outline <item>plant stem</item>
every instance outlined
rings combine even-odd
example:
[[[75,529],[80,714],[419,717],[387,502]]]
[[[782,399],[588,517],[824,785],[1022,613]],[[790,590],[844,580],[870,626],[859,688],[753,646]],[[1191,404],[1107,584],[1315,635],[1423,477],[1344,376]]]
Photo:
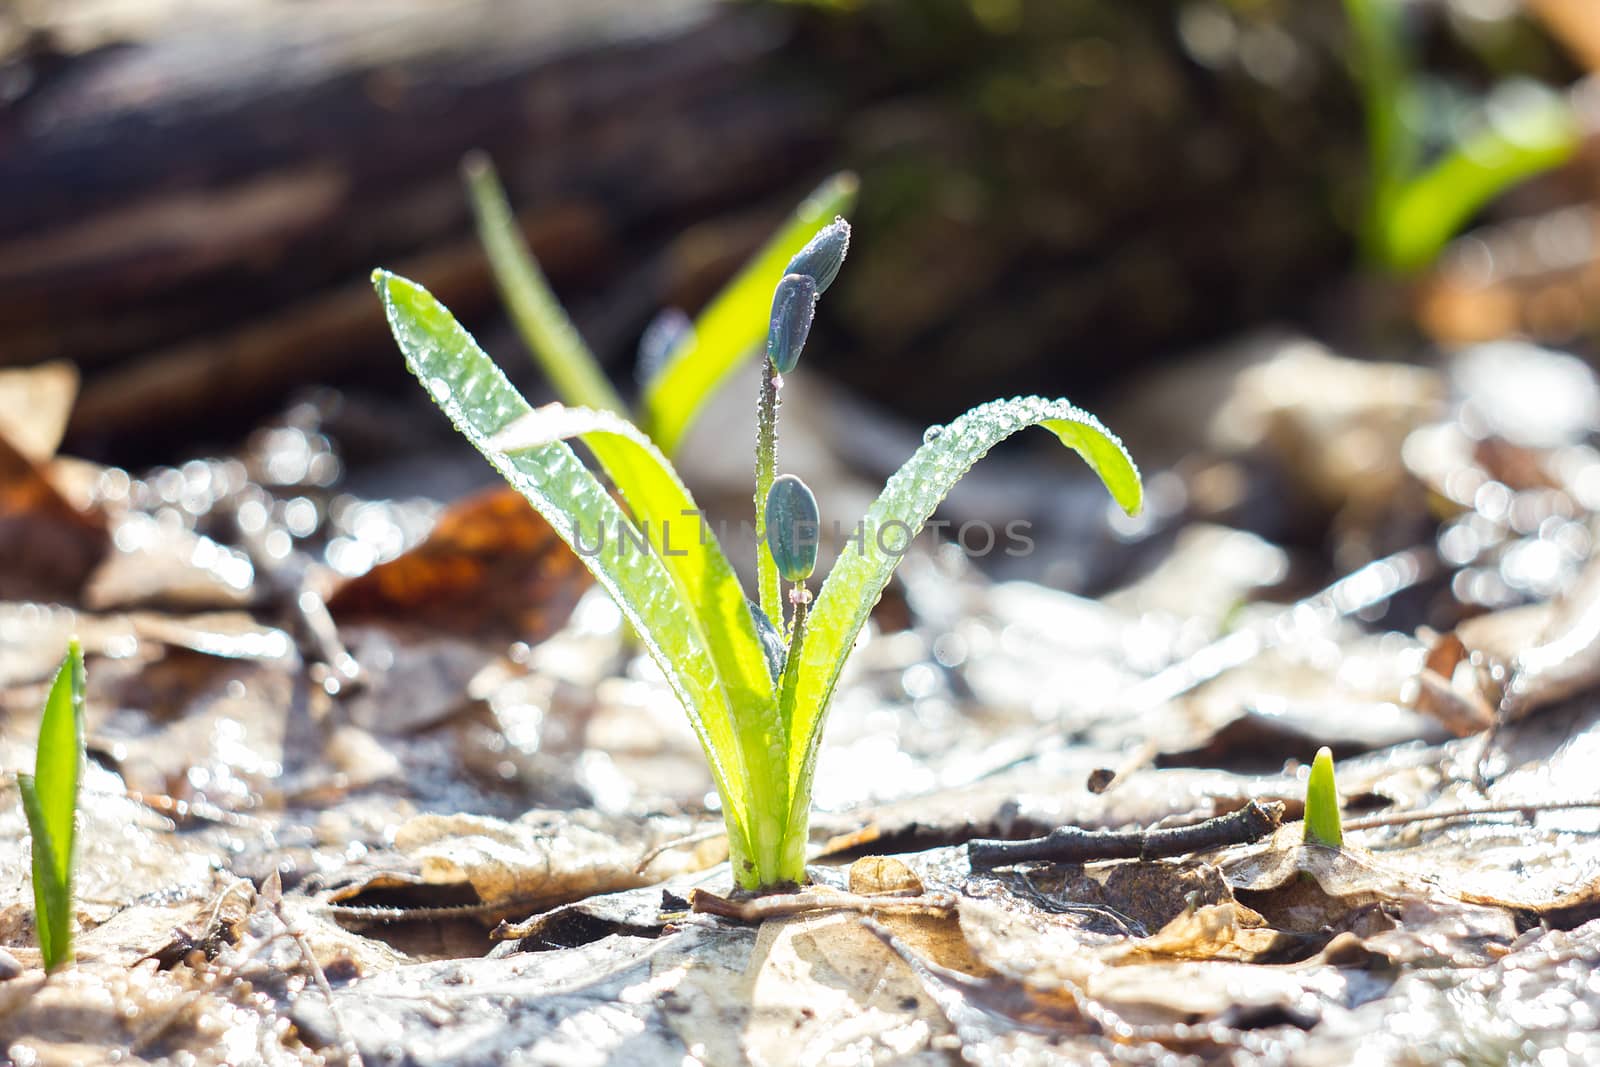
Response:
[[[781,380],[770,360],[764,359],[758,405],[755,482],[755,516],[758,596],[761,609],[780,632],[785,632],[780,583],[776,562],[767,543],[765,515],[767,498],[776,474],[777,456],[777,421],[779,401],[778,391]]]
[[[812,778],[808,768],[791,786],[788,781],[787,766],[782,776],[790,790],[785,807],[777,810],[787,810],[787,819],[783,827],[777,864],[767,884],[788,881],[802,884],[806,881],[805,874],[806,851],[809,841],[809,818],[811,807]],[[794,613],[787,656],[791,659],[801,655],[807,635],[807,621],[810,596],[801,582],[793,587],[803,595],[794,598]],[[788,692],[780,696],[781,707],[792,707],[794,693]],[[784,676],[786,686],[792,686],[798,672],[785,669]],[[786,722],[784,727],[791,735],[786,747],[792,743],[792,723]],[[807,754],[808,765],[815,757],[814,749]]]

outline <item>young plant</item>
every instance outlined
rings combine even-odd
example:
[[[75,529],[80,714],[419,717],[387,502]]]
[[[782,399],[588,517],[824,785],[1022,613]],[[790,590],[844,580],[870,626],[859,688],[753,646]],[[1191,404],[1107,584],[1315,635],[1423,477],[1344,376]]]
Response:
[[[1483,104],[1480,117],[1453,138],[1436,160],[1425,162],[1419,118],[1428,107],[1423,79],[1415,73],[1398,0],[1343,0],[1364,104],[1370,172],[1363,240],[1368,258],[1389,270],[1408,274],[1431,264],[1448,241],[1485,205],[1516,183],[1566,162],[1575,152],[1582,137],[1571,107],[1553,92],[1528,80],[1500,85]]]
[[[704,309],[680,344],[674,345],[646,379],[635,420],[667,455],[674,455],[708,398],[759,348],[766,300],[790,259],[832,219],[851,210],[859,182],[848,172],[828,177],[794,212],[789,219]],[[520,334],[564,404],[626,414],[628,410],[554,294],[522,234],[491,162],[476,152],[463,162],[463,174],[480,236],[498,288]]]
[[[49,690],[41,721],[34,775],[18,775],[22,803],[32,840],[32,874],[38,934],[45,970],[52,971],[72,960],[72,886],[77,798],[83,751],[83,710],[85,678],[81,647],[75,638]]]
[[[735,878],[741,887],[755,889],[804,881],[812,785],[823,726],[841,669],[906,547],[959,477],[1000,441],[1029,426],[1043,426],[1085,459],[1125,510],[1136,512],[1143,497],[1138,471],[1118,440],[1094,418],[1065,401],[1028,397],[987,403],[930,433],[872,504],[812,602],[806,583],[816,563],[816,500],[797,478],[774,477],[780,368],[793,372],[818,295],[837,272],[848,244],[848,225],[838,219],[777,271],[762,392],[758,466],[767,475],[757,494],[762,606],[751,605],[724,553],[670,462],[644,433],[615,413],[553,404],[533,410],[443,306],[417,284],[380,270],[372,276],[394,334],[412,371],[456,426],[579,554],[628,619],[684,708],[704,750],[721,801]],[[615,498],[568,444],[580,439],[616,490]],[[780,582],[790,582],[786,626]]]
[[[1342,824],[1331,750],[1323,746],[1316,754],[1309,774],[1305,804],[1305,843],[1325,846],[1337,849],[1343,847]]]

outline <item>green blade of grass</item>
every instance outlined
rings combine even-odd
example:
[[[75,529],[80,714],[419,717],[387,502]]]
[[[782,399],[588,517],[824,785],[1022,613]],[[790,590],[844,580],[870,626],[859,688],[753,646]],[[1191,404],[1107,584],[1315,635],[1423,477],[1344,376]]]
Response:
[[[761,351],[769,323],[773,292],[791,258],[834,217],[848,214],[854,203],[859,185],[856,175],[846,172],[827,179],[799,206],[780,231],[763,246],[696,319],[692,340],[681,347],[646,385],[641,399],[642,420],[652,439],[669,457],[675,453],[706,400],[746,359]]]
[[[18,775],[23,805],[32,838],[32,867],[37,926],[46,970],[53,970],[72,958],[71,924],[75,821],[83,747],[83,709],[85,682],[82,650],[74,638],[49,692],[42,715],[34,776]]]
[[[462,169],[480,238],[490,262],[496,285],[521,337],[549,379],[558,396],[567,404],[623,412],[627,409],[548,284],[521,231],[490,160],[479,152],[465,158]]]
[[[53,971],[73,958],[71,935],[71,885],[60,878],[58,869],[60,862],[44,824],[46,806],[39,795],[33,775],[18,774],[18,783],[24,810],[32,835],[31,864],[35,905],[35,920],[42,959],[46,971]]]
[[[1582,132],[1570,106],[1561,97],[1529,88],[1532,94],[1517,115],[1506,116],[1472,134],[1427,170],[1395,188],[1380,230],[1384,257],[1389,266],[1402,271],[1416,271],[1431,264],[1445,245],[1479,210],[1513,185],[1568,161],[1579,147]]]
[[[1418,139],[1404,121],[1404,99],[1410,80],[1410,58],[1399,6],[1394,0],[1345,0],[1344,5],[1357,67],[1354,73],[1362,91],[1370,169],[1369,209],[1375,216],[1366,220],[1369,228],[1381,226],[1380,213],[1386,210],[1395,190],[1417,163]],[[1376,238],[1375,229],[1367,238]]]
[[[1325,746],[1316,753],[1308,780],[1305,804],[1305,843],[1342,849],[1342,823],[1331,750]]]
[[[780,701],[791,741],[789,774],[791,796],[808,803],[823,717],[846,659],[903,553],[902,543],[915,536],[954,484],[997,443],[1028,426],[1045,426],[1089,463],[1120,506],[1132,514],[1142,506],[1142,486],[1137,468],[1119,440],[1093,417],[1065,401],[1029,397],[995,401],[975,408],[933,434],[890,479],[863,519],[861,542],[847,544],[824,583],[809,617],[802,649],[791,651],[783,679]],[[806,814],[791,808],[791,825]]]
[[[778,713],[771,673],[744,590],[703,515],[669,462],[635,426],[609,413],[551,404],[528,413],[495,436],[490,444],[515,460],[525,452],[541,450],[556,442],[579,438],[594,455],[624,499],[635,521],[645,530],[653,532],[662,563],[675,582],[686,611],[681,623],[696,627],[717,668],[733,708],[740,710],[734,723],[750,780],[752,837],[759,841],[780,828],[787,812],[786,739]],[[769,828],[757,824],[763,815],[771,820]]]
[[[413,373],[456,427],[533,506],[570,547],[580,535],[592,547],[601,529],[612,535],[634,523],[566,443],[557,441],[510,454],[492,443],[497,436],[533,410],[456,320],[422,286],[380,270],[372,276],[392,331]],[[694,612],[658,554],[621,547],[617,537],[608,535],[605,551],[580,550],[580,557],[632,625],[685,708],[703,748],[730,820],[730,833],[746,833],[742,817],[748,809],[748,780],[737,741],[734,710],[700,626],[684,625]],[[578,519],[597,527],[579,531]]]

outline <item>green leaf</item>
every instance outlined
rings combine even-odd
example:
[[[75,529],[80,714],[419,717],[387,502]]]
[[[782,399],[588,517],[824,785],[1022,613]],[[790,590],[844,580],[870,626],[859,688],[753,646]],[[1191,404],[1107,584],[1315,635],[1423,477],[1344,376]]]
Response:
[[[80,644],[74,638],[49,692],[42,715],[34,776],[18,775],[23,804],[32,839],[32,873],[40,946],[46,969],[53,970],[72,959],[72,882],[75,840],[75,817],[83,752],[84,666]]]
[[[1564,99],[1548,91],[1526,84],[1500,89],[1500,96],[1517,99],[1427,170],[1396,187],[1384,218],[1381,233],[1385,260],[1390,266],[1403,271],[1418,270],[1432,263],[1448,241],[1482,208],[1513,185],[1568,161],[1576,151],[1581,140],[1578,122]],[[1491,115],[1497,110],[1491,100]]]
[[[847,214],[855,200],[859,182],[852,173],[840,173],[828,179],[801,204],[781,230],[765,244],[696,319],[693,339],[681,347],[643,390],[641,415],[651,437],[667,455],[674,454],[705,402],[745,359],[762,350],[769,324],[773,293],[791,258],[837,216]]]
[[[708,524],[671,465],[637,427],[609,413],[552,404],[534,410],[496,434],[489,444],[514,460],[557,442],[581,437],[622,495],[636,524],[650,536],[687,609],[679,624],[696,627],[715,664],[733,710],[738,741],[750,778],[749,787],[754,810],[786,803],[786,739],[777,711],[773,679],[753,616],[738,578]],[[768,797],[773,788],[782,788],[781,800]]]
[[[1363,92],[1369,151],[1374,180],[1381,184],[1412,169],[1418,147],[1417,138],[1405,122],[1403,97],[1410,81],[1410,56],[1399,4],[1392,0],[1345,0],[1344,7],[1357,67],[1355,73]]]
[[[1029,397],[995,401],[973,409],[929,437],[887,484],[864,518],[860,543],[847,543],[824,583],[809,617],[802,648],[791,650],[779,699],[790,735],[791,827],[806,816],[797,805],[808,804],[822,724],[843,664],[900,559],[909,538],[914,537],[955,483],[996,444],[1029,425],[1046,427],[1088,462],[1120,506],[1132,514],[1142,505],[1142,488],[1138,470],[1118,439],[1089,414],[1064,401]]]
[[[1342,849],[1342,824],[1332,756],[1330,748],[1322,747],[1317,753],[1312,765],[1308,780],[1305,804],[1305,843]]]
[[[1578,147],[1582,134],[1569,104],[1537,83],[1512,81],[1497,88],[1487,101],[1485,125],[1453,145],[1446,155],[1431,166],[1423,167],[1423,139],[1407,116],[1418,109],[1423,98],[1421,81],[1415,73],[1399,0],[1343,0],[1365,112],[1370,186],[1362,239],[1367,257],[1395,271],[1412,272],[1430,265],[1451,238],[1484,206],[1516,183],[1568,161]]]
[[[635,629],[689,715],[723,799],[733,850],[749,852],[750,840],[744,819],[749,807],[748,778],[737,736],[735,709],[703,627],[695,624],[697,607],[686,600],[681,582],[656,552],[639,551],[616,534],[639,529],[566,443],[557,440],[509,453],[494,443],[497,436],[530,415],[533,411],[448,311],[418,284],[380,270],[372,277],[395,337],[410,368],[455,426],[532,505],[578,554]],[[656,478],[647,494],[639,490],[649,464],[638,460],[631,476],[641,507],[669,506],[658,502],[671,492]],[[714,588],[716,564],[709,551],[700,556],[712,612],[722,611],[722,593]],[[759,675],[766,672],[758,645],[752,651]],[[605,550],[593,551],[602,529],[607,533]],[[737,604],[749,619],[742,597]]]
[[[548,284],[517,223],[491,162],[486,156],[475,152],[463,162],[463,172],[482,244],[489,259],[496,285],[520,334],[562,400],[568,404],[622,412],[627,409]]]

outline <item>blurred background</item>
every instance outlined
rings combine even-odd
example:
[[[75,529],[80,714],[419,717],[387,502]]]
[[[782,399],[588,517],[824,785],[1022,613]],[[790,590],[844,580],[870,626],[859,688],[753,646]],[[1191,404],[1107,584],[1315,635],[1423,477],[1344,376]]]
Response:
[[[861,178],[849,264],[823,307],[787,417],[797,469],[829,463],[876,479],[900,462],[924,427],[997,395],[1062,394],[1105,415],[1155,477],[1150,528],[1194,508],[1281,541],[1326,548],[1325,519],[1349,494],[1312,476],[1212,469],[1194,456],[1203,447],[1248,450],[1264,416],[1247,404],[1215,422],[1242,369],[1313,341],[1347,358],[1427,364],[1462,346],[1511,336],[1591,354],[1600,277],[1588,69],[1600,60],[1600,10],[1584,0],[1189,0],[1123,4],[1074,0],[462,0],[10,0],[0,17],[0,367],[69,363],[82,379],[60,447],[70,455],[133,468],[238,450],[253,428],[284,419],[331,433],[363,492],[445,499],[491,479],[407,379],[366,279],[375,265],[416,277],[452,308],[535,399],[552,396],[502,313],[457,172],[464,153],[481,148],[496,162],[523,230],[582,332],[626,396],[636,392],[639,337],[663,308],[696,312],[823,177],[847,169]],[[1064,545],[1104,526],[1102,509],[1005,465],[950,502],[955,513],[1034,517]],[[680,460],[707,495],[748,493],[746,460],[725,442],[748,422],[753,388],[736,382]],[[1352,405],[1408,402],[1392,380],[1360,378],[1343,365],[1289,374],[1297,386]],[[1073,588],[1126,573],[1061,549],[1033,562],[1033,574]],[[1412,537],[1368,531],[1341,562],[1354,565]],[[1394,453],[1353,470],[1365,484],[1392,484]]]

